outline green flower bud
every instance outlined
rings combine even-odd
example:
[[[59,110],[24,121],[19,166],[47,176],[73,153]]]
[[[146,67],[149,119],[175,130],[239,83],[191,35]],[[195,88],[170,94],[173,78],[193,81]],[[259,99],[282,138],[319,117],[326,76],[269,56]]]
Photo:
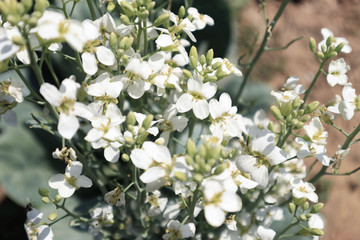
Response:
[[[133,145],[134,143],[134,139],[132,137],[128,136],[127,135],[124,139],[126,144],[129,145]]]
[[[212,61],[213,61],[214,53],[213,49],[212,49],[208,50],[208,51],[206,55],[206,61],[207,65],[211,65]]]
[[[125,162],[129,162],[130,160],[130,158],[128,154],[124,153],[121,155],[121,159]]]
[[[317,47],[316,40],[312,37],[310,37],[309,46],[311,51],[314,53],[316,52],[316,45]]]
[[[207,77],[206,75],[206,79],[205,77],[206,81],[213,82],[217,81],[219,79],[215,76],[213,76]]]
[[[329,52],[328,52],[327,56],[330,58],[335,57],[339,54],[335,51],[331,51]]]
[[[205,146],[203,145],[202,145],[199,147],[198,154],[201,158],[205,158],[206,154],[206,150],[207,151]]]
[[[314,101],[309,104],[305,106],[305,111],[306,115],[307,113],[311,113],[315,111],[318,107],[319,106],[319,102],[318,101]]]
[[[13,25],[18,25],[16,24],[20,21],[20,17],[15,15],[8,15],[7,17],[7,21]]]
[[[301,123],[302,122],[306,122],[311,119],[311,116],[309,115],[304,115],[304,116],[300,118]]]
[[[324,234],[324,233],[321,229],[315,228],[311,229],[310,228],[310,232],[312,235],[319,236],[323,236]]]
[[[147,19],[149,15],[149,11],[147,10],[140,12],[140,14],[138,14],[139,18],[142,20],[146,20]]]
[[[129,2],[125,1],[121,1],[120,4],[120,5],[122,9],[126,15],[131,17],[131,16],[135,15],[135,10],[131,4]]]
[[[147,130],[143,127],[142,127],[138,130],[138,134],[141,135],[145,133],[146,131]]]
[[[299,122],[294,125],[294,129],[297,130],[303,127],[304,123],[299,121]]]
[[[29,26],[32,28],[36,27],[37,26],[38,18],[32,16],[28,21]]]
[[[290,202],[288,205],[288,209],[291,214],[294,214],[295,212],[296,207],[294,203]]]
[[[217,161],[215,160],[217,159],[211,158],[207,160],[207,164],[211,167],[213,167],[216,163]]]
[[[186,151],[189,155],[193,157],[194,155],[195,157],[196,151],[196,146],[193,140],[192,139],[188,139],[187,143],[186,144]]]
[[[201,169],[203,173],[210,173],[210,172],[212,168],[212,166],[208,164],[206,164],[201,168],[203,169]]]
[[[139,6],[144,5],[144,0],[138,0],[136,1]]]
[[[318,203],[316,204],[312,207],[310,212],[313,213],[317,213],[323,208],[324,204],[322,203]]]
[[[273,121],[269,121],[268,126],[267,125],[268,130],[273,131],[271,132],[275,132],[275,129]]]
[[[305,218],[309,218],[308,219],[312,217],[313,214],[309,213],[305,215],[307,217]]]
[[[273,104],[270,108],[271,111],[276,119],[280,121],[284,118],[283,117],[281,113],[279,108],[274,105]]]
[[[290,122],[292,126],[293,125],[294,126],[298,124],[300,121],[296,119],[292,119]]]
[[[48,215],[48,219],[51,221],[55,221],[53,220],[57,219],[58,215],[56,212],[54,212]]]
[[[286,118],[286,122],[289,123],[293,120],[293,117],[290,113]]]
[[[344,47],[346,43],[344,42],[342,42],[336,46],[335,50],[337,53],[341,52],[342,48]]]
[[[319,61],[323,61],[325,56],[324,55],[322,52],[319,51],[315,53],[315,54]]]
[[[201,183],[203,179],[203,175],[199,173],[195,174],[193,177],[194,181],[199,182],[197,183]]]
[[[188,155],[185,156],[185,160],[187,164],[187,165],[192,166],[194,162],[192,157]]]
[[[108,12],[112,12],[116,7],[116,4],[113,2],[109,2],[109,4],[107,6],[107,10]]]
[[[150,3],[146,4],[146,7],[148,11],[149,11],[153,10],[154,6],[155,8],[156,2],[148,2]]]
[[[183,6],[182,5],[179,9],[178,14],[179,18],[184,18],[184,17],[186,13],[185,7]]]
[[[115,33],[113,32],[111,32],[109,40],[109,44],[111,49],[115,50],[117,47],[117,37]]]
[[[185,173],[183,172],[178,171],[174,173],[175,178],[177,178],[179,180],[184,182],[187,181],[187,177]]]
[[[7,71],[9,67],[8,65],[9,59],[6,59],[0,62],[0,73]]]
[[[25,12],[28,12],[31,8],[33,5],[33,0],[21,0],[22,5],[24,6]]]
[[[131,48],[132,45],[134,41],[134,38],[132,37],[127,37],[125,41],[124,50],[126,50],[130,48]]]
[[[222,173],[226,168],[226,164],[224,163],[222,164],[221,164],[217,167],[216,168],[214,172],[214,175],[218,175]]]
[[[127,26],[130,25],[131,25],[131,24],[130,20],[128,16],[124,14],[121,14],[120,18],[121,22],[122,23]]]
[[[326,46],[329,47],[331,46],[334,41],[335,43],[335,40],[333,36],[329,36],[326,41]]]
[[[144,127],[146,130],[150,127],[152,122],[154,118],[154,115],[150,114],[149,115],[148,114],[143,122],[142,127]]]
[[[163,24],[163,22],[168,21],[170,17],[170,14],[168,13],[163,13],[165,14],[161,14],[154,22],[155,27],[156,26],[161,26],[159,25]]]
[[[221,147],[219,146],[215,147],[214,147],[207,150],[207,154],[208,152],[207,157],[208,159],[212,158],[217,159],[219,156],[221,151]]]
[[[198,62],[196,58],[194,56],[190,56],[190,63],[193,68],[196,68]]]
[[[50,6],[49,2],[47,1],[49,0],[36,0],[36,2],[34,8],[35,11],[38,11],[42,13],[44,12],[46,8]]]
[[[307,198],[303,197],[305,198],[297,198],[293,197],[294,204],[299,206],[303,204],[307,201]]]
[[[213,64],[212,67],[213,70],[216,70],[221,67],[222,63],[221,62],[217,62]]]
[[[14,43],[17,45],[21,46],[25,44],[25,41],[23,37],[21,36],[16,36],[12,37],[13,44]]]
[[[293,100],[292,105],[293,109],[296,109],[300,107],[301,103],[301,99],[298,97],[297,97]]]
[[[185,78],[189,78],[188,79],[192,77],[192,75],[190,71],[186,69],[182,69],[183,75],[184,73]]]
[[[60,195],[56,195],[55,199],[52,201],[55,203],[59,203],[61,201],[62,197]]]
[[[43,197],[48,197],[49,195],[49,190],[46,188],[39,188],[38,191],[39,195]]]
[[[126,123],[127,121],[127,125],[131,125],[133,126],[136,122],[136,118],[134,112],[130,111],[127,116]]]
[[[201,55],[200,58],[200,64],[203,65],[206,63],[206,57],[203,55]]]
[[[193,61],[197,63],[193,64],[192,65],[196,66],[198,61],[198,55],[197,50],[195,46],[192,46],[190,50],[190,55],[189,53],[190,59],[192,56],[194,60]]]
[[[302,206],[301,206],[304,211],[308,209],[309,207],[309,203],[308,202],[304,202],[306,203],[302,204]]]
[[[306,214],[301,214],[299,217],[300,220],[302,221],[306,221],[307,219],[305,215]]]
[[[42,202],[46,204],[50,203],[50,199],[47,197],[42,197]]]

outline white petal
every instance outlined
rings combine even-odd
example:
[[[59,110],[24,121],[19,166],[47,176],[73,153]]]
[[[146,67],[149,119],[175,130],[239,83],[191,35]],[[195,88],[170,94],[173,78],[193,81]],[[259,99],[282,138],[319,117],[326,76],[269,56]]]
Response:
[[[61,84],[59,91],[61,92],[63,96],[61,97],[65,97],[64,96],[70,99],[76,99],[77,94],[79,87],[80,89],[80,84],[78,83],[74,80],[74,76],[69,77],[71,78],[67,78],[62,81]]]
[[[86,188],[90,188],[92,186],[92,182],[91,179],[83,175],[82,175],[78,177],[76,183],[77,186]]]
[[[254,169],[254,165],[256,162],[256,158],[252,156],[248,155],[240,155],[236,160],[236,165],[240,170],[244,172],[249,173]]]
[[[96,59],[94,55],[95,54],[87,53],[89,52],[84,52],[81,57],[82,57],[82,62],[83,68],[85,72],[86,73],[90,75],[94,75],[98,70]]]
[[[113,163],[118,161],[120,156],[120,150],[117,148],[113,148],[112,146],[108,146],[110,147],[105,148],[104,153],[105,159],[108,161]]]
[[[221,201],[219,205],[221,208],[227,212],[237,212],[241,210],[242,206],[242,202],[240,197],[234,192],[227,191],[223,193],[221,197]]]
[[[181,236],[184,238],[194,237],[196,229],[195,224],[193,223],[187,223],[189,224],[181,225],[180,228]]]
[[[145,90],[145,82],[143,80],[139,79],[138,79],[131,83],[127,90],[129,95],[134,99],[139,99],[144,94]]]
[[[40,88],[40,92],[48,102],[52,105],[57,107],[58,106],[61,104],[62,98],[61,94],[57,88],[55,86],[48,83],[43,83]]]
[[[140,176],[140,180],[145,183],[150,183],[155,181],[161,178],[165,177],[166,173],[165,169],[164,169],[160,167],[152,167],[148,169]]]
[[[148,169],[153,162],[152,160],[147,154],[144,150],[140,149],[135,149],[131,151],[130,157],[133,163],[137,168],[144,169]]]
[[[259,186],[263,188],[265,188],[267,185],[269,180],[268,169],[264,166],[263,165],[261,166],[255,167],[251,173],[250,174],[252,179],[259,183]]]
[[[63,187],[65,182],[65,178],[64,174],[57,174],[53,176],[49,179],[48,183],[51,188],[58,189],[62,187],[62,185]]]
[[[76,177],[80,176],[80,175],[82,171],[83,166],[81,162],[77,161],[73,161],[70,166],[70,164],[68,164],[66,170],[66,174],[70,174],[68,175]]]
[[[204,99],[196,101],[195,102],[193,106],[193,109],[194,115],[198,118],[202,120],[208,117],[209,113],[209,109],[208,102]]]
[[[204,84],[201,92],[206,99],[208,99],[212,98],[215,94],[217,89],[217,85],[215,83],[211,82],[208,82]]]
[[[111,66],[115,64],[116,60],[114,53],[108,48],[104,46],[100,46],[96,48],[96,55],[99,61],[100,62],[105,65],[107,66]]]
[[[66,182],[65,185],[58,189],[58,192],[61,197],[66,198],[67,198],[73,195],[76,189],[76,188],[72,186],[67,184]]]
[[[61,136],[62,136],[67,139],[71,139],[74,136],[80,125],[76,116],[72,115],[68,115],[64,113],[61,113],[59,117],[58,130]]]
[[[275,238],[276,233],[275,231],[269,228],[263,227],[264,226],[259,226],[256,232],[258,236],[259,236],[261,240],[273,240],[274,236]]]
[[[204,212],[206,220],[210,225],[214,227],[218,227],[224,223],[225,219],[225,213],[221,208],[214,205],[215,204],[209,204],[211,205],[206,205],[204,208]]]
[[[193,97],[188,93],[183,93],[179,98],[176,103],[177,110],[181,113],[183,113],[189,111],[191,109],[192,109],[194,103],[193,102]]]

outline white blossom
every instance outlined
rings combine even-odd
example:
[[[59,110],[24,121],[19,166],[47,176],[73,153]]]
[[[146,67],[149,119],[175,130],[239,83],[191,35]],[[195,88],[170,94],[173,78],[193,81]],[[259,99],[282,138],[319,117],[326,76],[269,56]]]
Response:
[[[312,183],[307,182],[303,182],[300,178],[296,177],[295,177],[290,180],[291,187],[292,185],[292,195],[296,198],[300,199],[302,198],[306,198],[312,202],[315,203],[319,202],[318,201],[318,197],[316,193],[315,192],[315,188]]]
[[[341,58],[335,61],[331,61],[331,62],[329,65],[328,73],[327,77],[327,81],[330,86],[333,87],[337,84],[341,85],[345,85],[347,83],[348,79],[347,75],[346,74],[349,69],[350,71],[350,67],[348,66],[343,58]]]

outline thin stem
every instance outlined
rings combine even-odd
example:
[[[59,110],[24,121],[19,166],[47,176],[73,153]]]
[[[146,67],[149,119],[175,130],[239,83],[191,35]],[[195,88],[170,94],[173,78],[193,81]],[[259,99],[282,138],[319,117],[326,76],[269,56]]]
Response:
[[[194,192],[192,200],[190,205],[189,212],[189,216],[190,222],[194,222],[194,211],[197,201],[199,197],[200,189],[199,190],[200,186],[199,184],[198,184],[195,191]]]
[[[291,125],[288,129],[288,130],[284,136],[280,136],[276,146],[280,148],[282,148],[286,141],[289,136],[291,135],[292,131],[292,127]]]
[[[340,176],[350,175],[360,170],[360,167],[357,168],[349,172],[343,173],[325,173],[325,175]]]
[[[276,236],[274,239],[275,240],[280,239],[282,235],[283,234],[288,231],[288,230],[294,226],[295,226],[300,222],[298,221],[295,222],[290,224],[285,228],[278,234]]]
[[[55,71],[54,71],[50,56],[48,55],[44,57],[45,61],[45,62],[49,69],[50,73],[52,76],[58,88],[60,86],[60,82],[56,74],[55,75]]]
[[[54,224],[67,217],[69,216],[71,216],[67,214],[63,216],[48,224],[48,226],[54,225]]]
[[[97,19],[96,15],[92,1],[93,0],[87,0],[87,2],[92,18],[92,20],[96,20]]]
[[[350,135],[345,132],[339,127],[332,122],[329,124],[332,126],[340,132],[347,137],[349,137],[347,136]]]
[[[310,166],[307,172],[305,179],[307,179],[310,173],[315,165],[318,161],[316,158]]]
[[[285,8],[290,1],[291,0],[284,0],[278,10],[273,20],[266,28],[264,36],[261,44],[260,47],[257,52],[248,69],[240,86],[240,88],[233,100],[233,102],[240,102],[241,97],[246,84],[249,78],[254,67],[262,55],[265,50],[267,43],[274,28],[276,24],[283,12]]]

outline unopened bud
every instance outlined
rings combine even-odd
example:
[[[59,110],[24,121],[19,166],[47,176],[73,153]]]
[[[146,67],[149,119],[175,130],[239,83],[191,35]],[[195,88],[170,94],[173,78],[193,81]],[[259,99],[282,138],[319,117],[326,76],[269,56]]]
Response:
[[[35,11],[38,11],[42,13],[46,10],[45,9],[49,7],[50,5],[48,1],[49,0],[36,0],[36,2],[34,8]]]
[[[309,213],[308,212],[305,216],[307,217],[305,218],[309,218],[308,219],[312,217],[313,214]]]
[[[11,39],[13,43],[15,43],[17,45],[21,46],[25,44],[25,41],[23,37],[18,35],[18,36],[11,37],[13,38]]]
[[[206,57],[203,55],[201,55],[200,58],[200,64],[203,65],[206,63]]]
[[[324,204],[322,203],[318,203],[316,204],[312,207],[310,212],[313,213],[317,213],[323,208]]]
[[[268,126],[267,125],[268,130],[272,131],[270,132],[275,132],[275,129],[273,121],[269,121]]]
[[[58,215],[56,212],[54,212],[48,215],[48,219],[51,221],[55,221],[53,220],[57,219]]]
[[[194,181],[199,182],[197,183],[201,183],[203,179],[203,175],[198,173],[193,176]]]
[[[186,69],[182,69],[183,75],[184,73],[185,78],[189,78],[188,79],[192,77],[192,75],[190,71]]]
[[[135,13],[135,11],[133,7],[129,2],[125,1],[121,1],[120,4],[120,5],[122,9],[128,17],[129,16],[133,16]]]
[[[310,103],[311,104],[306,105],[305,110],[306,115],[307,113],[311,113],[315,111],[318,107],[319,106],[319,102],[318,101],[314,101]]]
[[[302,122],[306,122],[311,119],[311,116],[309,115],[304,115],[304,116],[300,118],[301,123]]]
[[[177,171],[174,173],[174,177],[181,181],[185,182],[186,180],[187,182],[187,177],[185,173],[183,172]]]
[[[324,55],[321,51],[317,51],[319,52],[316,52],[316,57],[319,59],[317,60],[323,61],[324,59]]]
[[[196,58],[194,56],[190,56],[190,63],[193,68],[196,68],[198,62]]]
[[[224,163],[223,163],[217,167],[216,168],[214,172],[214,175],[218,175],[222,173],[226,168],[226,164]]]
[[[42,197],[42,202],[46,204],[50,203],[50,199],[47,197]]]
[[[208,50],[208,51],[206,55],[206,61],[207,65],[211,65],[212,61],[213,61],[214,53],[213,49],[212,49]]]
[[[307,210],[309,207],[309,203],[308,202],[304,202],[306,203],[302,204],[302,206],[301,206],[303,210]]]
[[[316,41],[313,37],[310,37],[309,46],[311,51],[314,53],[316,52],[316,44],[317,46]]]
[[[31,8],[33,5],[33,0],[21,0],[22,4],[24,7],[25,12],[28,12]]]
[[[113,2],[109,2],[109,4],[107,6],[107,10],[108,12],[112,12],[116,7],[116,4]]]
[[[305,201],[306,203],[307,198],[303,197],[305,198],[297,198],[293,197],[294,204],[299,206],[303,204],[304,204]]]
[[[130,111],[127,116],[126,122],[127,120],[127,125],[134,125],[136,122],[136,118],[134,112]]]
[[[147,4],[146,5],[147,10],[150,11],[155,7],[156,3],[157,2],[151,2],[153,1],[150,2]]]
[[[199,147],[198,154],[201,158],[205,158],[206,154],[207,151],[205,146],[203,145],[202,145]]]
[[[61,201],[62,197],[60,195],[56,195],[55,199],[52,201],[55,203],[59,203]]]
[[[123,13],[120,17],[121,23],[122,23],[127,26],[130,25],[131,25],[131,24],[130,20],[128,16],[124,14]]]
[[[300,107],[301,103],[301,99],[298,97],[297,97],[293,100],[292,105],[293,109],[298,109],[296,108]]]
[[[158,146],[163,146],[165,142],[164,139],[165,138],[160,137],[155,140],[155,144],[160,145]]]
[[[330,51],[327,55],[329,58],[335,57],[339,54],[335,51]]]
[[[117,46],[117,38],[115,33],[113,32],[111,32],[109,40],[110,48],[114,50],[116,50]]]
[[[155,27],[156,26],[160,26],[162,24],[166,21],[168,21],[170,17],[169,13],[163,13],[165,14],[161,14],[154,22]]]
[[[127,135],[124,139],[126,144],[131,145],[135,144],[134,143],[134,139],[132,137],[128,136]]]
[[[306,214],[301,214],[299,217],[300,220],[302,221],[306,221],[307,219],[305,215]]]
[[[213,64],[212,67],[213,70],[216,70],[221,67],[222,63],[221,62],[217,62]]]
[[[128,154],[124,153],[121,155],[121,159],[125,162],[129,162],[130,158]]]
[[[310,232],[312,235],[319,236],[323,236],[324,234],[324,232],[320,229],[316,228],[312,228],[311,230],[310,228]]]
[[[184,17],[186,13],[185,7],[183,6],[182,5],[179,9],[178,14],[179,18],[184,18]]]
[[[329,47],[331,46],[334,41],[335,43],[335,40],[333,36],[329,36],[326,41],[326,46]]]
[[[149,115],[148,114],[143,122],[142,127],[144,127],[146,130],[149,129],[149,128],[151,125],[154,118],[154,115],[150,114]]]
[[[276,119],[280,121],[284,118],[283,117],[281,113],[279,108],[274,105],[273,104],[270,108],[271,111]]]
[[[147,19],[149,15],[149,11],[147,10],[140,12],[138,15],[141,20],[146,20]]]
[[[291,214],[294,214],[295,213],[296,205],[294,203],[290,202],[288,205],[288,209]]]
[[[188,139],[187,143],[186,144],[186,149],[187,153],[191,156],[195,156],[196,152],[196,146],[193,140],[192,139]]]
[[[39,195],[43,197],[48,197],[49,195],[49,190],[46,188],[39,188],[38,191]]]
[[[344,42],[342,42],[336,46],[335,50],[337,53],[341,52],[342,48],[344,47],[346,43]]]
[[[188,155],[185,156],[185,160],[187,164],[187,165],[192,166],[194,162],[192,157]]]
[[[294,129],[297,130],[303,127],[304,123],[299,121],[299,122],[294,125]]]
[[[190,50],[190,55],[189,53],[190,59],[190,61],[192,57],[193,58],[193,62],[191,62],[191,63],[193,67],[195,66],[196,68],[198,60],[198,55],[197,50],[195,46],[192,46]],[[194,61],[194,65],[193,63]]]

